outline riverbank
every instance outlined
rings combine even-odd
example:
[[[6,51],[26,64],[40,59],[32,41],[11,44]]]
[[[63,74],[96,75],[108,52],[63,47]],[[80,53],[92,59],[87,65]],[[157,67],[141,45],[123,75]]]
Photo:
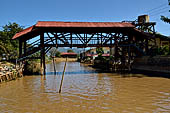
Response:
[[[65,62],[66,60],[66,58],[55,58],[55,62]],[[77,58],[67,58],[67,62],[73,62],[77,61]]]
[[[41,68],[40,61],[38,60],[34,60],[32,61],[28,61],[25,63],[24,70],[24,75],[40,75],[41,73]],[[54,58],[54,60],[55,63],[60,62],[65,62],[66,60],[66,58]],[[67,58],[67,62],[74,62],[78,60],[75,58]],[[54,61],[52,59],[46,59],[46,64],[52,63]]]
[[[22,68],[21,70],[18,66],[15,66],[14,64],[7,62],[0,62],[0,83],[9,81],[13,80],[17,80],[15,79],[19,78],[23,76],[22,72]]]
[[[134,62],[132,66],[132,71],[136,73],[136,72],[141,73],[146,73],[151,75],[164,76],[170,78],[170,56],[157,56],[153,57],[145,56],[141,58],[136,58],[134,61]]]
[[[95,63],[88,63],[88,65],[89,65],[100,71],[105,72],[116,73],[120,73],[126,76],[127,75],[131,73],[131,75],[142,74],[146,75],[147,76],[156,76],[170,78],[170,56],[156,56],[152,57],[148,56],[142,56],[144,57],[137,58],[136,57],[130,66],[129,66],[121,63],[116,65],[114,65],[113,61],[104,62],[104,60],[98,60],[92,61]],[[86,64],[86,62],[83,62],[83,64]],[[114,69],[117,68],[116,70]]]

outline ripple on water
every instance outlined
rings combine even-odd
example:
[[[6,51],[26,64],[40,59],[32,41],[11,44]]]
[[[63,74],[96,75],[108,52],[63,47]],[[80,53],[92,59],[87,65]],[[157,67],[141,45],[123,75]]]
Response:
[[[125,77],[118,74],[106,73],[99,73],[90,67],[87,67],[74,62],[68,62],[65,75],[61,94],[58,93],[64,63],[60,63],[56,64],[56,68],[58,72],[55,76],[53,72],[52,64],[47,64],[47,73],[46,80],[43,80],[43,76],[27,76],[15,81],[9,82],[5,84],[0,84],[0,112],[10,112],[14,113],[23,112],[36,112],[47,113],[45,112],[54,113],[84,113],[98,113],[102,112],[113,113],[113,112],[118,113],[122,112],[133,113],[138,113],[145,112],[143,113],[162,112],[170,112],[170,79],[161,78],[153,77],[140,77]]]

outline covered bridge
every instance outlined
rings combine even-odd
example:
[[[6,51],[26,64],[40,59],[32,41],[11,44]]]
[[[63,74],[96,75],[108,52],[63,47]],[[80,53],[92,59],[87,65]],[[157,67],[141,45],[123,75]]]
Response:
[[[91,47],[107,47],[114,48],[114,53],[111,53],[115,56],[119,57],[120,55],[124,55],[128,54],[130,61],[130,58],[134,55],[136,55],[147,54],[150,45],[148,45],[148,41],[154,41],[153,36],[148,33],[138,30],[134,24],[126,22],[67,22],[45,21],[38,21],[36,24],[16,34],[12,39],[18,39],[19,41],[19,59],[22,60],[26,59],[31,58],[32,55],[37,52],[40,51],[40,57],[42,66],[44,69],[44,73],[45,71],[45,54],[53,47],[76,47],[80,48]]]

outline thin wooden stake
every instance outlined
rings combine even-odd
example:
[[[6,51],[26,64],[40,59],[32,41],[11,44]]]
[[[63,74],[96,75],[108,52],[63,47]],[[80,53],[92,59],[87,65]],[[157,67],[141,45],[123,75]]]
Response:
[[[67,61],[67,56],[66,59],[63,72],[61,82],[60,86],[59,93],[61,93],[62,84],[63,84],[64,75],[66,67]]]
[[[53,60],[54,72],[56,75],[56,71],[54,58],[53,59]]]

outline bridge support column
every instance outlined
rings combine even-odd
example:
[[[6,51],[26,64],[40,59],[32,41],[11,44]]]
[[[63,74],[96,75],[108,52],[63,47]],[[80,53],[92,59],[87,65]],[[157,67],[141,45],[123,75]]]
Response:
[[[21,58],[22,54],[22,40],[20,38],[19,43],[19,58]]]
[[[129,44],[128,49],[128,71],[131,71],[131,59],[132,61],[131,54],[131,46]]]
[[[110,47],[110,56],[114,56],[115,52],[115,47]]]
[[[27,44],[25,40],[24,43],[24,55],[26,55],[26,48],[27,50],[26,45]]]
[[[40,60],[41,64],[41,75],[44,75],[44,78],[46,74],[46,70],[45,59],[45,52],[44,39],[44,33],[41,33],[40,36],[40,40],[41,50],[41,54],[40,52],[41,56],[41,62]]]
[[[131,65],[132,57],[131,44],[133,44],[133,38],[134,36],[133,35],[129,35],[128,38],[128,71],[131,71]]]
[[[146,39],[146,40],[145,44],[146,42],[145,47],[145,52],[148,56],[149,47],[148,49],[148,39]]]
[[[42,55],[41,54],[40,65],[40,72],[42,76],[43,74],[43,66],[42,63],[43,65],[42,61],[43,63],[42,59]]]

